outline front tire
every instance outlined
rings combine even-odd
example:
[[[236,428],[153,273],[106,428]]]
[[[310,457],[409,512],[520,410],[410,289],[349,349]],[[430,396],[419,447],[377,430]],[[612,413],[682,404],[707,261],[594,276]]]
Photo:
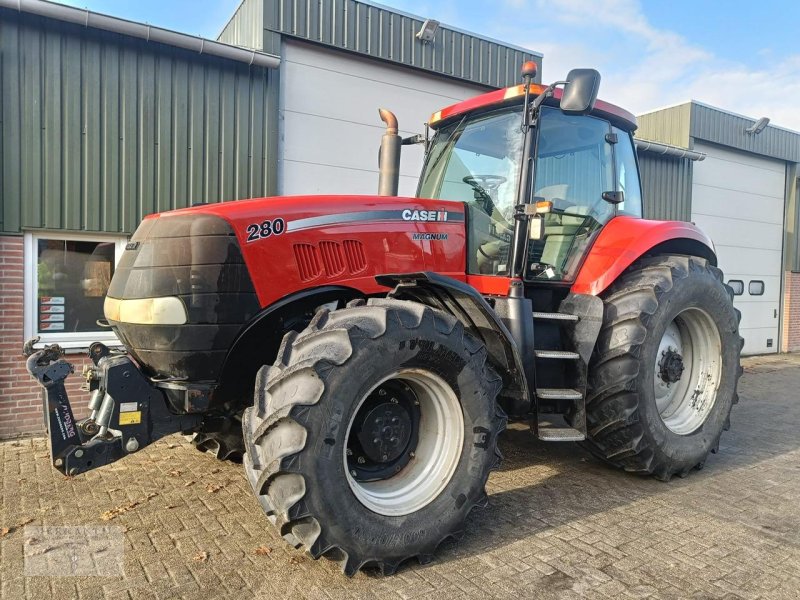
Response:
[[[244,412],[245,471],[270,521],[291,544],[304,547],[315,558],[326,555],[339,561],[348,576],[365,567],[376,567],[384,573],[393,573],[402,562],[414,557],[426,563],[443,540],[461,535],[465,519],[474,506],[486,503],[485,484],[490,470],[499,465],[497,438],[507,422],[496,401],[502,381],[488,365],[486,349],[451,316],[417,303],[397,300],[369,300],[332,312],[321,310],[304,332],[286,334],[275,365],[262,368],[257,378],[255,405]]]
[[[687,256],[660,256],[638,260],[604,295],[604,321],[590,366],[587,399],[588,449],[604,460],[629,471],[652,475],[666,481],[676,474],[684,476],[692,469],[702,467],[708,454],[717,450],[722,432],[728,429],[731,407],[738,401],[737,384],[741,373],[740,354],[743,341],[738,332],[740,313],[733,307],[731,290],[722,282],[722,272],[702,258]]]

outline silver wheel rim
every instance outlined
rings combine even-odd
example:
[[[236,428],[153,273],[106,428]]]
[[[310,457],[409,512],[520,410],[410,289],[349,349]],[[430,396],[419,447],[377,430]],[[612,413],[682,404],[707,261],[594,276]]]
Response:
[[[364,506],[379,514],[389,516],[402,516],[418,511],[435,500],[451,480],[461,457],[464,440],[464,418],[459,400],[452,388],[438,375],[422,369],[404,369],[395,372],[380,381],[361,398],[348,426],[345,439],[349,440],[353,422],[367,397],[382,384],[391,380],[398,380],[412,389],[419,402],[420,416],[417,441],[413,456],[403,469],[390,478],[373,481],[357,481],[348,468],[348,457],[345,448],[344,465],[348,484],[356,497]]]
[[[690,435],[705,423],[716,401],[722,372],[722,352],[721,339],[715,322],[707,312],[698,308],[690,308],[677,315],[666,329],[660,343],[655,363],[654,389],[657,409],[664,424],[673,432],[680,435]]]

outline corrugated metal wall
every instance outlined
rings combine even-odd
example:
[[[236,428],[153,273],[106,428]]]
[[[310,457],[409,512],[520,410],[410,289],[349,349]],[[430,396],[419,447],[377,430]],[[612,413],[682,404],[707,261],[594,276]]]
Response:
[[[757,135],[747,134],[746,130],[754,124],[755,120],[693,101],[641,115],[637,117],[638,127],[636,134],[637,138],[678,146],[684,148],[691,148],[693,138],[706,141],[768,157],[794,162],[800,162],[800,134],[795,132],[770,125]]]
[[[676,220],[691,221],[691,211],[692,176],[693,164],[691,160],[685,159],[679,159],[637,151],[641,177],[643,200],[643,216],[648,219],[663,220]]]
[[[748,134],[744,131],[753,125],[754,120],[730,113],[705,105],[693,102],[690,133],[692,137],[765,156],[793,162],[800,162],[800,134],[770,125],[757,135]]]
[[[280,35],[286,35],[445,75],[492,87],[505,87],[519,82],[520,66],[527,60],[536,60],[541,74],[542,59],[540,55],[440,25],[432,43],[424,43],[415,37],[424,21],[383,7],[352,0],[261,0],[263,4],[263,20],[264,32],[261,49],[266,52],[280,54]],[[250,39],[250,33],[243,35],[245,15],[250,14],[249,20],[257,19],[256,10],[251,6],[256,0],[246,0],[237,14],[219,36],[219,40],[237,44],[236,39]]]
[[[686,103],[681,105],[640,115],[637,115],[637,123],[636,138],[644,140],[653,141],[689,149],[691,118],[691,103]]]
[[[0,233],[19,233],[24,227],[80,231],[131,232],[145,214],[201,203],[271,194],[275,188],[277,89],[272,80],[276,72],[97,30],[7,10],[0,10],[0,120]]]
[[[243,0],[234,14],[222,30],[217,39],[222,42],[247,48],[259,50],[263,49],[264,27],[264,0]],[[279,47],[276,54],[280,53]]]

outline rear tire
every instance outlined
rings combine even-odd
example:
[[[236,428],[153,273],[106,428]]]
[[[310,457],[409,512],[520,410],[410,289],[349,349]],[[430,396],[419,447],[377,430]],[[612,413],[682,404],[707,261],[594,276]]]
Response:
[[[244,411],[245,472],[270,521],[293,546],[303,547],[315,558],[325,555],[339,561],[345,574],[354,575],[361,567],[376,567],[386,574],[394,572],[402,562],[415,557],[426,563],[443,540],[462,534],[464,521],[474,506],[486,503],[485,484],[490,470],[499,466],[498,436],[507,421],[496,401],[502,381],[488,365],[486,349],[451,316],[414,302],[370,299],[333,312],[321,310],[304,332],[286,334],[275,365],[262,367],[257,379],[255,406]]]
[[[731,290],[723,283],[722,272],[702,258],[687,256],[659,256],[638,260],[604,295],[604,321],[590,366],[587,396],[587,447],[593,454],[614,465],[629,471],[652,475],[666,481],[676,474],[684,477],[693,467],[701,468],[709,452],[716,452],[722,432],[728,429],[731,407],[738,401],[737,384],[741,373],[740,356],[743,341],[738,332],[740,313],[733,307]]]

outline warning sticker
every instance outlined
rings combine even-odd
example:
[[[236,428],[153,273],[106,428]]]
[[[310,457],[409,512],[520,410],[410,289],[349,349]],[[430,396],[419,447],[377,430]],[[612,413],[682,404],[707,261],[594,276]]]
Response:
[[[120,413],[130,412],[134,412],[138,410],[138,402],[121,402],[120,405]]]
[[[135,411],[133,412],[121,412],[119,416],[119,426],[128,425],[135,425],[141,423],[141,411]]]

